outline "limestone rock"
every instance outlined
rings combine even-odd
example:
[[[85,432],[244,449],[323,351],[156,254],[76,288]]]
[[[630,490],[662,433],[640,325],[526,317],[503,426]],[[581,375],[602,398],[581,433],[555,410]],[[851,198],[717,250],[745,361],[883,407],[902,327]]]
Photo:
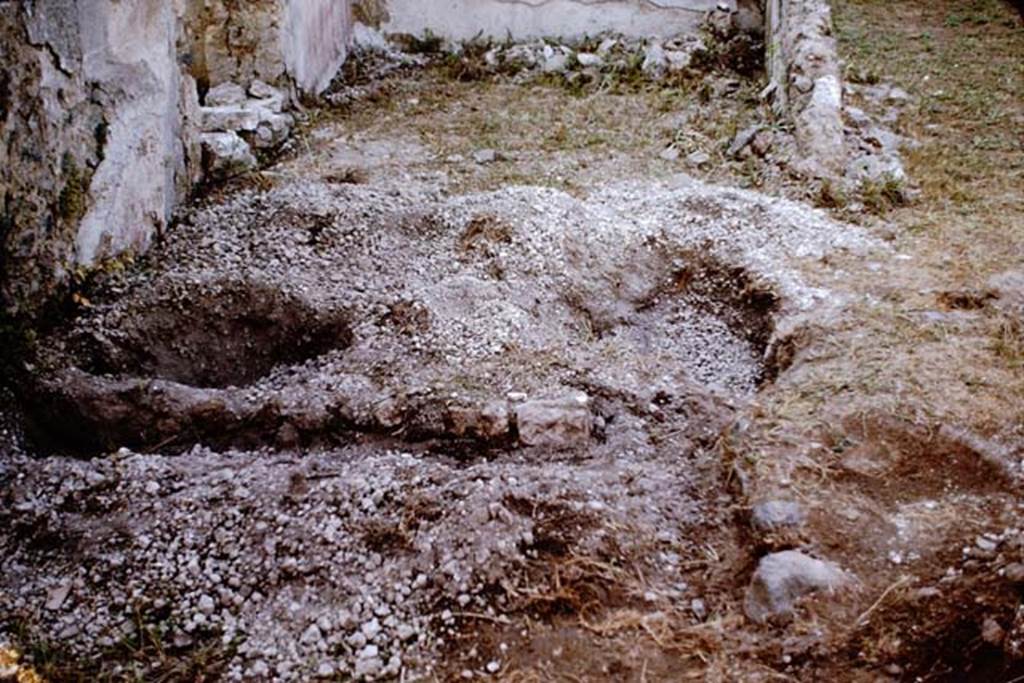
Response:
[[[667,66],[668,61],[663,47],[657,42],[652,42],[645,51],[644,60],[641,67],[642,71],[647,74],[653,76],[657,76],[663,73]]]
[[[258,163],[248,144],[235,132],[203,133],[201,137],[204,163],[207,173],[212,179],[223,180],[255,169]]]
[[[804,521],[804,512],[799,503],[793,501],[775,500],[769,500],[754,505],[751,515],[751,523],[754,528],[763,532],[768,532],[780,529],[799,527]]]
[[[547,73],[561,73],[567,70],[568,64],[568,50],[563,48],[555,49],[548,45],[544,45],[542,70]]]
[[[481,165],[493,163],[499,160],[499,154],[493,149],[482,149],[474,152],[473,154],[473,158],[476,163]]]
[[[499,439],[508,436],[510,424],[508,407],[505,402],[493,401],[480,406],[449,406],[446,418],[447,433],[458,438],[468,437],[486,440]]]
[[[707,153],[700,151],[695,151],[686,157],[687,164],[693,167],[698,168],[705,166],[711,161],[711,157]]]
[[[262,106],[275,113],[282,113],[287,97],[283,91],[268,84],[260,80],[256,80],[250,84],[248,92],[249,96],[259,101]]]
[[[563,399],[530,401],[517,406],[516,413],[520,441],[523,445],[561,449],[583,446],[589,442],[592,424],[592,417],[589,405],[589,398],[581,393]]]
[[[743,150],[750,146],[762,128],[758,125],[754,125],[742,130],[736,134],[727,151],[728,156],[733,157],[738,157]]]
[[[786,617],[793,613],[796,603],[800,598],[818,591],[834,591],[849,582],[849,578],[837,565],[810,557],[798,551],[790,550],[768,555],[762,558],[747,590],[744,606],[745,612],[750,619],[762,624],[775,617]]]
[[[238,132],[254,147],[261,149],[277,147],[289,137],[294,121],[290,115],[275,112],[273,108],[280,107],[280,102],[273,98],[257,100],[247,100],[238,104],[202,108],[203,124],[203,132]]]
[[[677,161],[680,155],[680,150],[675,145],[671,145],[665,148],[659,155],[659,158],[666,161]]]
[[[773,48],[769,50],[768,71],[774,86],[775,108],[778,113],[788,115],[793,122],[801,157],[795,165],[803,172],[814,177],[839,177],[846,166],[846,150],[844,146],[842,92],[839,63],[829,3],[825,0],[807,0],[803,2],[788,4],[783,12],[779,3],[769,3],[767,21],[768,41]]]
[[[207,94],[205,100],[206,107],[218,107],[230,105],[240,105],[248,98],[244,88],[236,83],[232,82],[225,82],[211,89]]]
[[[796,139],[808,156],[810,163],[807,168],[810,173],[821,176],[834,175],[838,169],[838,163],[844,159],[845,153],[842,118],[842,95],[840,81],[836,75],[828,75],[815,80],[808,103],[796,117]]]
[[[876,154],[868,153],[859,156],[851,161],[847,169],[847,177],[856,183],[869,182],[883,182],[891,180],[899,182],[906,180],[906,174],[901,160],[898,155],[890,153],[880,153]]]

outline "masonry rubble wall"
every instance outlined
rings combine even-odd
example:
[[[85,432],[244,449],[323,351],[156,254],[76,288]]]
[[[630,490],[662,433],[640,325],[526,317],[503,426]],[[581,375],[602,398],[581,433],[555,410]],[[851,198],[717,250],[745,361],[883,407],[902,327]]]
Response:
[[[830,7],[827,0],[766,0],[766,17],[768,44],[767,64],[776,110],[792,120],[801,156],[801,170],[813,177],[836,177],[842,174],[846,164],[843,122],[842,82]]]

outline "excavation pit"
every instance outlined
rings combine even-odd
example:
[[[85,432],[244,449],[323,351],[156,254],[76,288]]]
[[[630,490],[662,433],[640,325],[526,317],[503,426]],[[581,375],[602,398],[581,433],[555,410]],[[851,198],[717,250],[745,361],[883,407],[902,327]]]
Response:
[[[298,364],[334,349],[343,349],[351,343],[351,329],[343,314],[318,311],[300,298],[270,286],[252,282],[223,280],[206,283],[167,287],[152,301],[146,301],[124,314],[115,327],[78,335],[79,343],[84,347],[85,369],[93,374],[166,380],[199,388],[245,387],[265,376],[277,366]]]
[[[27,402],[46,450],[96,454],[123,446],[179,453],[194,446],[264,448],[288,451],[379,440],[437,453],[451,448],[459,460],[505,450],[595,453],[656,439],[663,430],[678,436],[682,453],[712,444],[734,411],[777,373],[777,325],[788,303],[805,295],[798,282],[774,265],[795,238],[805,250],[818,236],[816,215],[736,191],[720,194],[699,184],[645,189],[609,186],[599,202],[578,199],[551,189],[523,187],[445,198],[411,188],[392,193],[375,186],[297,183],[262,192],[245,192],[199,211],[164,245],[149,269],[125,276],[117,301],[103,301],[46,346],[38,366],[52,369],[27,384]],[[592,427],[567,440],[520,434],[515,418],[523,400],[564,402],[582,394]],[[562,428],[557,415],[544,418],[554,431]],[[310,224],[317,225],[317,240],[309,240]],[[757,248],[746,256],[747,239]]]

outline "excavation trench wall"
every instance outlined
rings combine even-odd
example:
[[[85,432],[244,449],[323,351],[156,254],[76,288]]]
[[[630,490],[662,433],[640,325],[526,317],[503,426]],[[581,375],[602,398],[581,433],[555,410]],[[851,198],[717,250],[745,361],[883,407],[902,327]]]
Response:
[[[199,100],[206,88],[228,80],[246,83],[258,79],[313,95],[325,89],[346,56],[350,23],[348,0],[121,0],[41,0],[12,2],[0,0],[0,302],[5,313],[33,313],[51,299],[76,271],[126,254],[145,251],[170,220],[174,209],[200,179]]]
[[[378,21],[385,32],[419,34],[429,31],[436,35],[458,40],[469,39],[479,35],[494,38],[578,37],[612,31],[634,37],[667,36],[696,31],[706,12],[719,4],[716,0],[365,0],[358,4],[362,14],[372,21]]]

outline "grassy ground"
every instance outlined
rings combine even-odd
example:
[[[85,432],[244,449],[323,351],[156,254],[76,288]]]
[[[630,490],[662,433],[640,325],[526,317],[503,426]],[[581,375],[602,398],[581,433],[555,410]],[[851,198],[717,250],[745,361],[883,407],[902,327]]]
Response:
[[[735,133],[763,115],[757,95],[763,83],[724,75],[710,83],[700,79],[684,80],[668,85],[639,81],[579,92],[551,81],[520,85],[503,78],[488,78],[467,82],[454,81],[443,68],[390,79],[384,100],[359,102],[342,112],[337,121],[343,139],[355,145],[367,140],[404,140],[420,158],[402,158],[395,166],[428,171],[442,165],[453,191],[481,191],[516,183],[557,187],[575,194],[584,194],[594,185],[622,178],[660,178],[683,171],[711,179],[727,179],[750,186],[758,180],[752,168],[727,162],[725,151]],[[711,162],[700,169],[686,167],[683,157],[699,150],[711,156]],[[493,148],[502,160],[484,165],[472,163],[473,152]],[[681,158],[672,162],[659,157],[668,146],[677,146]],[[729,90],[724,97],[708,97],[708,88]],[[331,163],[332,149],[327,148],[319,155],[325,165]]]
[[[835,11],[840,48],[851,76],[896,83],[915,99],[896,127],[919,142],[919,147],[906,153],[908,172],[921,193],[909,206],[896,208],[867,224],[895,235],[893,246],[901,259],[882,266],[883,277],[857,263],[844,264],[872,300],[859,308],[833,339],[832,360],[827,349],[816,369],[827,376],[813,408],[842,394],[854,400],[974,426],[987,436],[1024,437],[1024,346],[1010,322],[989,311],[954,311],[945,292],[982,292],[991,276],[1024,263],[1024,29],[1012,8],[996,0],[891,3],[873,0],[836,0]],[[813,395],[816,391],[804,381],[803,392]]]

